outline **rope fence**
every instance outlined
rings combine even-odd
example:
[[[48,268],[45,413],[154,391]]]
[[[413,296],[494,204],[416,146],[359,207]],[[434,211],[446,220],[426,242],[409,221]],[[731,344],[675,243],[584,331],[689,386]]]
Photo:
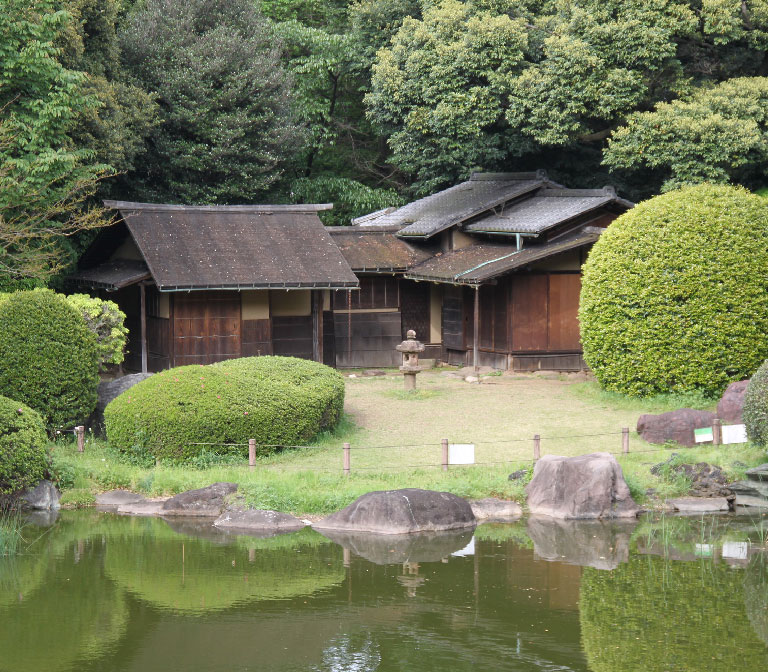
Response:
[[[354,472],[396,471],[439,468],[445,471],[458,467],[534,464],[541,458],[542,442],[571,441],[579,439],[615,437],[617,450],[602,450],[613,455],[626,455],[630,453],[630,428],[624,427],[619,431],[615,431],[570,435],[536,435],[528,438],[499,439],[477,442],[479,447],[521,444],[528,443],[531,447],[531,458],[518,456],[498,460],[494,454],[492,459],[475,460],[475,444],[451,444],[444,438],[440,442],[428,443],[384,445],[367,445],[353,446],[349,443],[343,443],[340,467],[302,464],[274,464],[258,458],[264,449],[323,450],[320,446],[273,444],[262,444],[253,439],[243,442],[199,442],[187,444],[193,446],[208,446],[214,448],[237,448],[248,447],[248,466],[253,471],[257,466],[275,471],[308,471],[328,473],[342,473],[348,477],[353,469],[353,454],[370,455],[371,451],[386,451],[386,455],[376,455],[370,459],[377,459],[381,462],[374,465],[366,464],[366,460],[354,466]],[[78,426],[73,429],[61,430],[61,433],[74,433],[77,443],[77,451],[83,454],[85,445],[85,426]],[[451,461],[451,445],[471,449],[471,461]],[[632,450],[633,454],[651,453],[679,449],[679,446],[663,445]],[[722,445],[722,429],[720,420],[713,421],[711,445]],[[416,449],[421,449],[426,461],[420,462],[411,458]],[[395,461],[396,453],[406,452],[394,465],[385,463]]]

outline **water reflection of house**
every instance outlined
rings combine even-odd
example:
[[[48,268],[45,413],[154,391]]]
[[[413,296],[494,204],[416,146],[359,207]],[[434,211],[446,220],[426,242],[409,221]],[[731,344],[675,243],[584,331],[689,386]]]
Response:
[[[325,206],[176,206],[106,202],[120,211],[122,222],[101,234],[83,257],[75,280],[82,286],[109,291],[128,314],[132,337],[128,368],[141,368],[142,341],[149,370],[247,355],[284,354],[310,358],[337,366],[394,366],[400,362],[394,347],[410,328],[428,345],[425,356],[455,364],[474,364],[517,369],[577,369],[583,367],[577,317],[582,261],[605,227],[633,204],[618,197],[612,188],[573,191],[553,182],[542,173],[474,174],[470,180],[397,209],[388,209],[356,219],[351,227],[322,227],[316,212]]]

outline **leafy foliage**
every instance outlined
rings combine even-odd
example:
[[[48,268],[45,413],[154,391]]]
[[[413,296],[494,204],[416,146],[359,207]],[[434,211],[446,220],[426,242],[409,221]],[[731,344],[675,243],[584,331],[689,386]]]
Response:
[[[24,404],[0,395],[0,497],[12,495],[34,485],[45,477],[49,462],[47,446],[48,440],[42,420],[39,414]]]
[[[585,359],[604,388],[635,396],[699,390],[712,397],[720,393],[729,382],[750,376],[768,354],[768,212],[761,198],[740,188],[702,185],[671,192],[646,201],[615,220],[595,245],[585,265],[579,314]]]
[[[19,400],[39,412],[48,428],[69,427],[86,418],[96,406],[99,354],[95,337],[77,310],[62,296],[51,291],[37,290],[15,293],[0,305],[0,393]]]
[[[768,445],[768,360],[765,360],[753,375],[745,393],[743,411],[743,419],[746,426],[748,438],[754,443],[761,446]]]
[[[139,169],[133,174],[131,182],[139,198],[177,203],[231,203],[254,202],[277,180],[301,136],[290,109],[290,91],[272,29],[249,0],[150,0],[137,6],[121,32],[122,56],[131,75],[146,89],[157,93],[161,124],[152,132]]]
[[[253,438],[260,446],[261,455],[274,452],[277,446],[289,446],[307,442],[319,432],[336,424],[343,410],[344,384],[341,375],[328,367],[314,362],[284,357],[255,357],[229,360],[208,366],[185,366],[161,372],[139,383],[112,401],[105,409],[105,423],[108,440],[113,447],[124,453],[148,451],[156,458],[171,461],[191,461],[206,449],[247,456],[247,440]]]
[[[126,317],[115,302],[83,294],[66,295],[67,301],[80,312],[90,330],[96,335],[99,354],[99,363],[101,367],[107,364],[120,364],[124,358],[124,350],[127,343],[128,331],[124,324]]]

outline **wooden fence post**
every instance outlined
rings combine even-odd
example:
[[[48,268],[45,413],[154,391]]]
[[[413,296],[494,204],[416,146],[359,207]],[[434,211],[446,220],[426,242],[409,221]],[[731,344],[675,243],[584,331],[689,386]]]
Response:
[[[249,453],[249,466],[252,470],[255,469],[256,463],[256,439],[248,439]]]
[[[533,443],[534,461],[540,460],[540,435],[536,434],[533,438]]]
[[[713,429],[713,445],[720,445],[722,442],[722,427],[720,418],[715,418],[713,421],[712,431]]]
[[[629,428],[625,426],[622,430],[622,454],[629,454]]]
[[[350,443],[343,443],[343,470],[345,476],[349,476],[350,472],[350,447],[351,449]]]
[[[449,448],[447,439],[441,439],[442,455],[442,471],[448,471],[449,455]]]
[[[81,425],[75,427],[75,431],[77,439],[77,449],[79,453],[84,453],[84,445],[85,427]]]

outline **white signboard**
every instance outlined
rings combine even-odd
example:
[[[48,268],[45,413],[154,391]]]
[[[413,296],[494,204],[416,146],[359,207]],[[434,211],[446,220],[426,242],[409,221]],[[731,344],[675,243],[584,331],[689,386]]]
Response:
[[[726,425],[722,426],[722,444],[746,443],[748,440],[744,423],[737,425]]]
[[[448,461],[450,465],[471,464],[475,464],[475,458],[474,456],[475,444],[449,444],[449,457]]]
[[[746,560],[748,557],[748,542],[724,542],[722,549],[722,557],[731,559]]]

